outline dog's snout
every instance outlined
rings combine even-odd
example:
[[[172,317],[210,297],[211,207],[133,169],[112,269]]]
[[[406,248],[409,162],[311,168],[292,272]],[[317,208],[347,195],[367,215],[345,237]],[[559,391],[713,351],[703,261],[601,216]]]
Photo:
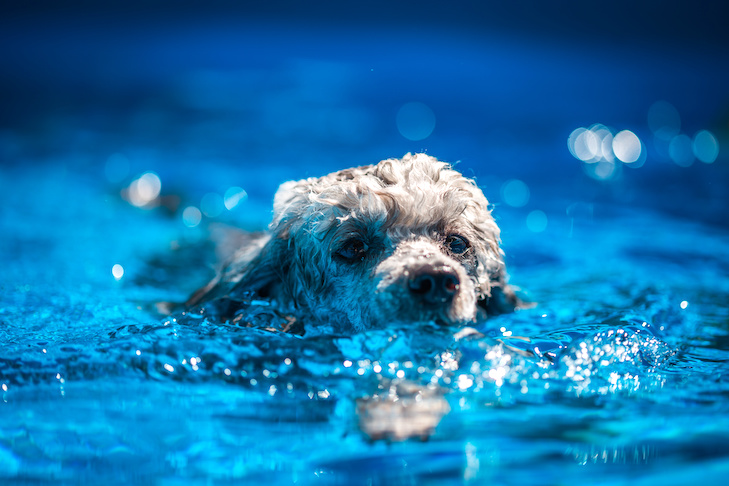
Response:
[[[458,276],[454,270],[446,265],[441,267],[424,267],[415,272],[411,273],[408,286],[411,293],[420,297],[424,302],[432,304],[442,304],[449,303],[453,298],[459,288],[460,284]]]

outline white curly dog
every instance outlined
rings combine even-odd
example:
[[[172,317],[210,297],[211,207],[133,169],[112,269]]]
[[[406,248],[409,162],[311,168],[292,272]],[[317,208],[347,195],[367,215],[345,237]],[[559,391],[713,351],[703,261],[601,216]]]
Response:
[[[275,195],[272,221],[267,232],[250,234],[211,282],[193,295],[185,305],[191,307],[223,297],[232,299],[251,294],[270,299],[278,310],[316,322],[328,323],[337,327],[358,330],[394,322],[431,322],[450,325],[466,325],[488,315],[512,311],[520,302],[508,284],[500,241],[500,231],[491,214],[488,201],[477,185],[447,164],[425,154],[407,154],[401,159],[388,159],[373,165],[343,170],[321,177],[283,183]]]

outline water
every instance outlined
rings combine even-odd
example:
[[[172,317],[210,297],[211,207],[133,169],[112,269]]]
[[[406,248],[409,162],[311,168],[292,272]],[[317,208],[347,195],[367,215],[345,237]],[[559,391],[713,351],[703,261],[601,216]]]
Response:
[[[239,64],[193,49],[196,39],[230,54],[266,29],[214,39],[171,23],[172,43],[150,40],[153,52],[106,37],[105,52],[84,43],[90,54],[135,52],[139,57],[76,77],[62,69],[79,39],[59,40],[60,58],[46,64],[47,73],[64,73],[39,97],[49,106],[0,131],[0,484],[254,484],[638,484],[722,484],[729,473],[729,247],[726,139],[719,107],[726,106],[726,69],[717,74],[712,56],[689,58],[695,78],[680,73],[657,52],[641,54],[615,47],[602,52],[610,68],[585,91],[583,47],[551,46],[510,37],[473,40],[395,38],[396,51],[360,31],[327,48],[327,33],[297,40],[295,53],[284,56],[285,33]],[[216,250],[209,238],[223,223],[259,230],[269,221],[272,196],[279,183],[424,149],[451,162],[482,185],[501,228],[511,279],[536,306],[459,329],[423,326],[414,328],[388,323],[354,335],[308,326],[303,336],[272,331],[288,324],[261,300],[248,307],[250,327],[214,321],[214,307],[159,316],[155,303],[182,301],[211,277]],[[592,149],[589,161],[570,154],[570,133],[584,125],[605,140],[628,128],[642,144],[639,169]],[[91,102],[80,98],[70,111],[51,92],[73,97],[90,86],[98,88]],[[428,110],[427,128],[402,126],[411,107]],[[684,149],[685,141],[707,129],[699,160]],[[443,68],[413,86],[408,73],[427,64]],[[671,108],[671,125],[656,118],[654,106]],[[159,54],[170,74],[152,69]],[[18,76],[38,68],[18,62]],[[719,156],[713,157],[711,136],[719,140]],[[304,54],[318,48],[321,60]],[[192,55],[181,61],[178,47]]]
[[[205,255],[211,250],[197,231],[167,216],[164,209],[136,209],[105,184],[50,163],[41,174],[21,168],[4,170],[2,193],[15,204],[4,208],[2,294],[0,305],[2,324],[0,455],[4,482],[23,484],[50,480],[102,482],[171,483],[184,480],[265,481],[334,484],[448,483],[451,479],[519,485],[538,477],[547,483],[568,483],[598,476],[604,484],[618,484],[627,479],[680,483],[695,474],[716,482],[728,472],[727,347],[729,241],[726,231],[642,210],[595,210],[594,221],[576,221],[566,215],[551,218],[549,230],[539,235],[518,228],[515,209],[496,211],[505,233],[513,279],[538,306],[478,323],[469,334],[456,329],[387,327],[352,335],[332,335],[326,330],[311,330],[305,337],[214,323],[198,313],[178,313],[166,319],[155,315],[151,304],[159,300],[181,300],[210,274]],[[264,328],[281,320],[260,303],[252,306]],[[121,261],[125,273],[117,282],[111,266]]]

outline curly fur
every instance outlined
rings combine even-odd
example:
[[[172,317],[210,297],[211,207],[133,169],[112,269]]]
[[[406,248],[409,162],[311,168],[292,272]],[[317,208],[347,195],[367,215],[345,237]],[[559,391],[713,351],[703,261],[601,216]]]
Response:
[[[401,159],[388,159],[374,165],[343,170],[321,177],[283,183],[275,195],[272,220],[267,233],[252,234],[212,282],[191,296],[188,306],[224,296],[234,298],[248,291],[273,300],[282,310],[297,313],[315,321],[361,330],[376,323],[433,321],[449,324],[465,324],[475,321],[482,309],[491,314],[513,310],[519,302],[507,284],[498,228],[491,214],[488,201],[473,181],[464,177],[449,165],[425,154],[407,154]],[[431,272],[448,272],[457,281],[447,301],[423,305],[422,297],[412,291],[412,275]],[[351,261],[340,257],[341,248],[349,241],[360,242],[364,247],[361,257]],[[467,250],[459,254],[450,251],[446,241],[454,233],[469,243]]]

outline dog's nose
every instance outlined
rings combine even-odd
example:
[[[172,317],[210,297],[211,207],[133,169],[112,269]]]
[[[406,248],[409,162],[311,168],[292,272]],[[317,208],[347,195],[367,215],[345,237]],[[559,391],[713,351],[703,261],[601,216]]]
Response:
[[[422,268],[411,274],[408,286],[411,293],[418,296],[425,302],[431,304],[445,304],[451,301],[459,288],[460,282],[456,273],[453,269],[447,266]]]

